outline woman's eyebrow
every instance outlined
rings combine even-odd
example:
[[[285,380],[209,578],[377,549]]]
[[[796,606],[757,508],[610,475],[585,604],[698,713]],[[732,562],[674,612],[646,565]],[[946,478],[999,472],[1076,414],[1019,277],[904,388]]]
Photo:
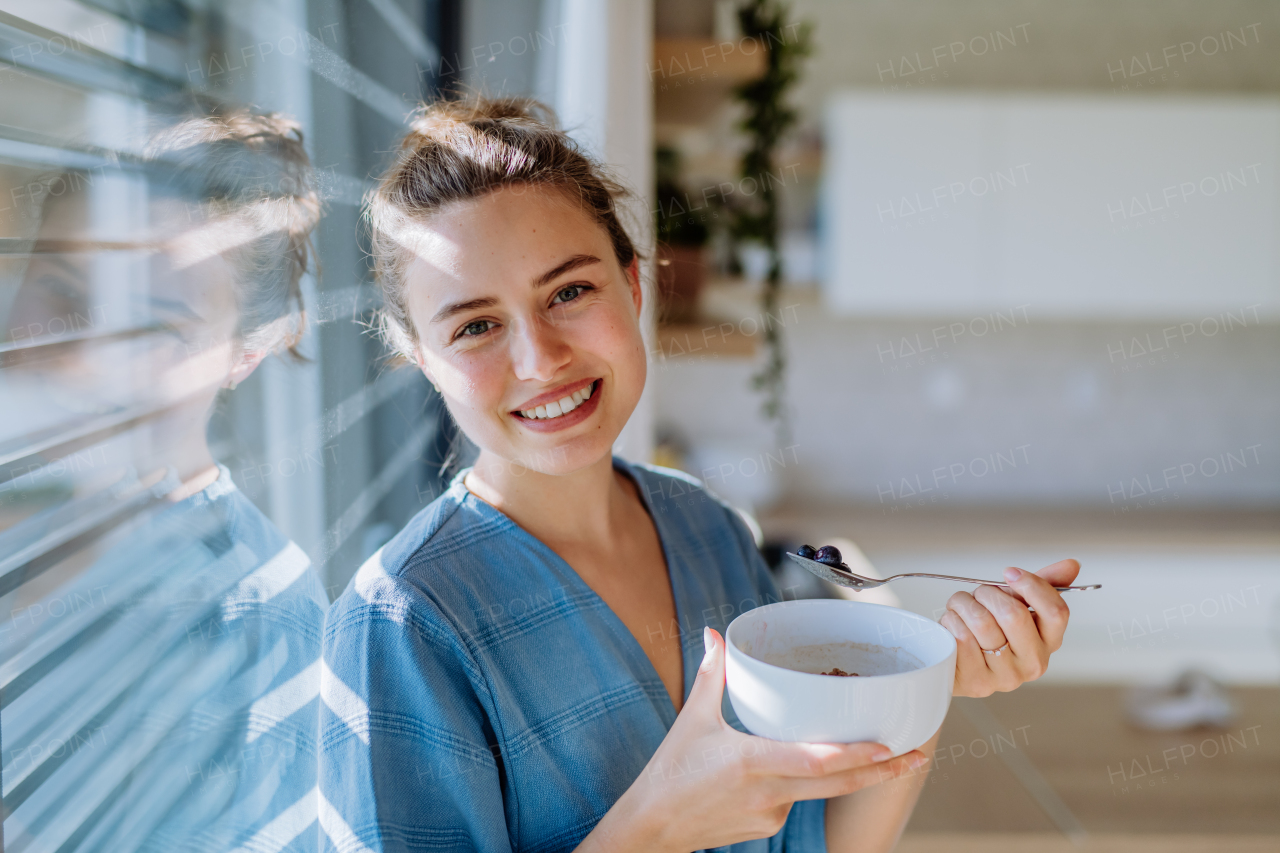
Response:
[[[579,254],[573,256],[540,276],[534,282],[535,289],[550,283],[562,275],[583,266],[601,262],[599,257],[589,254]],[[497,304],[497,299],[490,297],[483,297],[464,302],[454,303],[445,306],[430,320],[432,324],[444,321],[457,314],[476,309],[492,307]]]
[[[588,254],[577,254],[540,276],[534,283],[535,289],[543,286],[553,281],[560,276],[583,266],[595,263],[600,263],[600,257]]]
[[[464,302],[454,303],[445,306],[429,321],[433,324],[441,322],[457,314],[481,308],[488,308],[497,304],[497,299],[490,297],[483,297]]]

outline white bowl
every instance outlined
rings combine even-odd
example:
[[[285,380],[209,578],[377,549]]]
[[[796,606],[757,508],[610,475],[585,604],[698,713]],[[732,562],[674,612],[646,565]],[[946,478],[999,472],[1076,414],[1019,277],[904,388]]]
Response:
[[[954,681],[957,649],[953,636],[941,625],[909,611],[876,604],[830,599],[783,601],[753,609],[733,619],[726,632],[726,684],[733,710],[750,733],[776,740],[826,743],[877,742],[890,747],[897,756],[921,746],[939,729],[948,710]],[[817,674],[835,667],[860,673],[860,678]]]

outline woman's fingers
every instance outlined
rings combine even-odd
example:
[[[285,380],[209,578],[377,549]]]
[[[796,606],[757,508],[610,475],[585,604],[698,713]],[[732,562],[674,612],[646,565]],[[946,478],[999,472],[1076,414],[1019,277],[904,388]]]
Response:
[[[940,623],[954,636],[957,642],[958,652],[957,668],[968,666],[978,666],[985,667],[985,657],[978,642],[963,619],[955,611],[947,610],[940,619]]]
[[[889,747],[873,742],[841,744],[803,743],[792,744],[801,760],[790,764],[787,768],[779,770],[778,775],[800,777],[815,777],[840,773],[877,764],[888,760],[893,753]]]
[[[723,722],[721,707],[725,683],[724,638],[713,628],[704,627],[704,656],[689,695],[678,716],[687,720],[698,718],[705,722]]]
[[[995,621],[1004,637],[1011,645],[1014,652],[1026,653],[1044,644],[1027,606],[998,587],[984,585],[977,588],[974,593],[974,599]]]
[[[1027,681],[1036,679],[1046,671],[1050,654],[1060,648],[1070,612],[1055,587],[1069,585],[1078,574],[1079,564],[1074,560],[1063,560],[1033,574],[1012,568],[1006,570],[1005,577],[1009,589],[983,584],[972,593],[958,592],[949,599],[946,612],[940,622],[956,638],[958,651],[955,695],[985,696],[996,690],[1008,691]],[[985,654],[984,650],[1000,649],[1007,641],[1009,648],[999,655]]]
[[[1056,651],[1060,648],[1069,618],[1069,609],[1055,586],[1065,586],[1074,581],[1079,571],[1079,563],[1071,558],[1054,564],[1033,574],[1014,568],[1005,569],[1005,579],[1014,591],[1035,610],[1035,619],[1039,632],[1050,652]]]
[[[992,650],[1001,648],[1008,640],[1001,626],[991,612],[970,593],[962,591],[954,594],[947,602],[947,609],[959,616],[976,640],[981,648]],[[992,587],[980,587],[978,591],[982,589]]]
[[[1052,586],[1069,586],[1074,582],[1078,575],[1080,568],[1079,562],[1073,559],[1063,559],[1040,570],[1034,574]]]
[[[776,741],[752,736],[744,736],[735,746],[742,756],[748,774],[765,785],[778,803],[838,796],[904,775],[929,761],[919,750],[891,759],[892,749],[876,743],[832,744]]]
[[[963,619],[953,611],[948,610],[939,621],[957,640],[957,662],[956,679],[953,688],[953,695],[983,697],[988,696],[997,689],[1011,690],[1017,683],[1010,663],[1003,654],[999,656],[985,654]]]
[[[843,772],[885,761],[893,753],[888,747],[875,743],[833,744],[777,741],[753,736],[745,736],[739,746],[750,773],[761,776],[808,778]]]
[[[1042,675],[1047,667],[1050,652],[1035,621],[1025,605],[1000,589],[992,586],[982,586],[975,593],[976,600],[992,614],[1009,642],[1010,648],[1000,656],[1009,656],[1022,681],[1034,680]]]
[[[1071,585],[1078,575],[1080,568],[1079,562],[1073,559],[1064,559],[1042,569],[1033,575],[1045,581],[1048,587],[1062,587]],[[1011,586],[1010,593],[1027,603],[1019,591]]]
[[[791,800],[822,799],[837,797],[908,775],[927,765],[930,759],[920,751],[916,750],[893,759],[818,777],[787,780],[779,789],[779,795]]]

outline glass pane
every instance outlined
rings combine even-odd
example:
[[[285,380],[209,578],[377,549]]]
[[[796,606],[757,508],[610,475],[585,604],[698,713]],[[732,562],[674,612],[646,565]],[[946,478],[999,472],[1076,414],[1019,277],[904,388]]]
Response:
[[[0,105],[0,711],[4,850],[316,849],[320,842],[315,799],[321,630],[325,609],[361,563],[441,490],[442,408],[419,373],[386,370],[386,353],[366,329],[377,299],[358,239],[361,196],[401,132],[410,106],[440,83],[424,57],[442,20],[458,20],[457,3],[389,4],[335,3],[322,13],[295,4],[55,1],[13,5],[0,27],[4,98]],[[410,39],[393,34],[407,23],[419,29]]]

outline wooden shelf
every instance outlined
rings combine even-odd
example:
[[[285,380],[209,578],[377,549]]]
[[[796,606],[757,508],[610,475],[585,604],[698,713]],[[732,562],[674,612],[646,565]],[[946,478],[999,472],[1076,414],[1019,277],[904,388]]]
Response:
[[[752,53],[743,53],[743,45],[759,44],[753,40],[721,43],[710,39],[656,39],[651,76],[654,92],[655,124],[666,126],[700,126],[730,103],[730,87],[760,77],[766,69],[765,49],[761,46]]]
[[[760,301],[761,283],[737,279],[713,277],[706,282],[699,299],[700,315],[699,320],[677,323],[663,323],[658,326],[656,342],[662,348],[662,357],[692,359],[702,357],[752,358],[756,355],[763,340]],[[784,291],[786,307],[810,307],[819,301],[817,287],[789,285]]]
[[[667,92],[678,81],[683,87],[701,82],[729,86],[763,76],[767,65],[766,49],[755,39],[719,42],[712,39],[692,38],[655,39],[654,50],[653,81],[659,92],[663,83],[668,83]]]
[[[666,361],[688,361],[708,357],[752,358],[756,353],[760,339],[760,334],[747,334],[732,320],[707,319],[696,322],[663,324],[658,327],[656,342],[661,350],[661,358]]]

